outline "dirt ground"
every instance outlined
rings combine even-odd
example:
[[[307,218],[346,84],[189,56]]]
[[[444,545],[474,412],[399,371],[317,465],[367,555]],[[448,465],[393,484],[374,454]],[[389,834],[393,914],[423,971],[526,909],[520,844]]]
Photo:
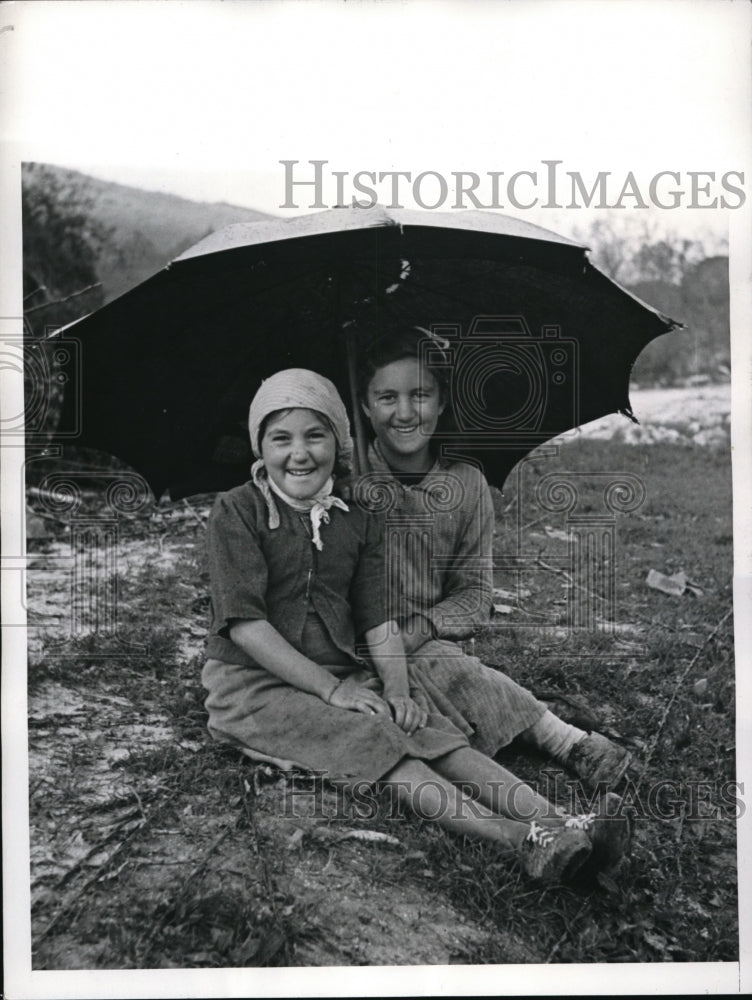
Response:
[[[206,734],[199,678],[207,609],[206,577],[199,542],[209,503],[174,504],[119,521],[116,556],[104,545],[86,554],[105,589],[87,597],[91,606],[71,624],[71,580],[77,564],[69,532],[34,503],[28,570],[29,644],[29,751],[33,965],[39,969],[148,968],[290,964],[311,966],[603,960],[605,945],[580,934],[577,951],[568,950],[570,917],[588,896],[574,894],[565,911],[547,897],[550,920],[536,931],[517,919],[503,923],[502,912],[532,891],[506,863],[473,845],[448,844],[443,834],[409,819],[377,816],[365,823],[334,795],[212,744]],[[589,426],[575,436],[644,445],[654,442],[708,449],[728,447],[729,387],[634,392],[632,401],[640,426],[616,416]],[[717,835],[705,897],[668,896],[663,910],[696,908],[697,934],[711,934],[714,920],[731,902],[736,887],[733,823]],[[652,914],[625,926],[624,941],[612,945],[613,960],[690,960],[690,948]],[[595,709],[599,723],[618,731],[621,708],[602,699]],[[93,626],[115,599],[118,629],[102,633]],[[596,892],[621,904],[625,891],[605,883]],[[711,626],[703,634],[687,625],[684,635],[699,648]],[[649,731],[631,743],[638,752],[650,749]],[[646,693],[647,706],[635,700],[635,712],[658,709]],[[733,951],[733,943],[714,942],[716,953]],[[726,738],[723,751],[733,755],[733,736]],[[480,871],[488,882],[482,893],[477,885]],[[645,544],[662,544],[659,530]],[[552,674],[538,684],[552,687]]]
[[[330,796],[318,808],[304,790],[290,792],[290,782],[268,767],[254,769],[234,752],[212,746],[205,732],[196,684],[205,629],[205,600],[198,573],[174,579],[172,571],[192,565],[194,538],[168,545],[150,536],[119,541],[121,572],[128,577],[130,566],[149,567],[150,574],[181,590],[188,616],[173,616],[178,602],[171,600],[172,622],[181,637],[167,664],[157,664],[153,673],[130,668],[116,644],[99,642],[100,655],[70,667],[70,645],[59,648],[59,660],[50,633],[65,631],[70,589],[69,542],[51,542],[29,567],[29,600],[35,616],[62,622],[56,629],[29,629],[29,651],[33,666],[29,705],[32,907],[38,943],[39,968],[107,968],[116,935],[137,921],[135,898],[148,893],[153,932],[161,917],[160,905],[171,905],[188,883],[196,895],[186,901],[184,936],[195,923],[207,921],[212,947],[232,928],[233,950],[239,949],[235,927],[248,896],[267,898],[246,921],[249,939],[232,964],[253,964],[254,951],[283,949],[287,931],[272,932],[294,908],[298,922],[306,914],[306,931],[295,948],[295,965],[447,964],[472,958],[490,933],[420,885],[432,878],[424,852],[407,850],[397,834],[374,834],[372,840],[360,840],[362,823],[337,818],[343,807]],[[130,871],[129,883],[104,925],[99,916],[82,934],[92,897],[117,887],[124,866]],[[139,935],[128,943],[134,966],[170,967],[169,951],[153,954]],[[510,934],[507,961],[537,961],[540,957]],[[415,884],[405,884],[394,869],[397,860],[423,873]],[[186,953],[189,962],[202,965],[212,953],[206,943]],[[212,785],[216,768],[226,771],[225,782],[234,782],[233,795]],[[178,689],[158,673],[178,666],[183,677]],[[237,829],[228,829],[228,820],[250,809],[252,816]],[[289,792],[293,805],[283,807]]]

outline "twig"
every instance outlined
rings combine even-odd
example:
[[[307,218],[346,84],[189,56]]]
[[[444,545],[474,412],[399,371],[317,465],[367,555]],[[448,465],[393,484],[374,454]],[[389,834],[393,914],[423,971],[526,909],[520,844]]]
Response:
[[[137,800],[139,809],[144,820],[146,820],[146,814],[141,796],[136,788],[132,789],[133,794]]]
[[[655,618],[643,618],[638,616],[633,619],[635,623],[645,626],[652,626],[660,628],[673,633],[680,634],[682,630],[670,624],[660,621]],[[681,640],[683,645],[699,650],[703,648],[702,646],[684,639]]]
[[[262,856],[259,848],[260,840],[255,811],[255,798],[257,794],[252,785],[250,790],[244,789],[241,799],[245,816],[253,834],[253,842],[252,847],[260,866],[262,879],[276,917],[276,905],[274,899],[274,885],[268,870],[265,857]],[[256,772],[254,767],[254,776]]]
[[[197,522],[201,528],[205,527],[204,523],[196,512],[193,508],[189,503],[187,499],[184,498],[182,502],[184,506],[191,514]]]
[[[678,679],[670,698],[665,707],[644,762],[642,773],[637,783],[636,790],[638,790],[646,774],[659,741],[664,727],[677,696],[680,688],[703,652],[732,614],[732,609],[729,609],[706,638]]]
[[[526,531],[530,528],[535,526],[545,520],[545,515],[543,515],[529,522],[528,522],[520,527],[520,532]]]
[[[116,825],[110,833],[95,844],[80,860],[75,863],[59,878],[54,887],[55,891],[62,888],[90,859],[100,852],[109,843],[117,837],[122,827],[136,818],[139,812],[138,807],[133,807]],[[122,843],[134,832],[135,828],[129,831]]]
[[[256,804],[255,800],[258,793],[254,790],[254,785],[248,786],[243,777],[245,795],[242,794],[243,811],[251,829],[253,838],[253,850],[259,865],[261,877],[267,896],[267,900],[271,908],[274,923],[280,928],[284,938],[285,951],[289,953],[290,945],[284,922],[281,918],[278,903],[276,899],[276,884],[274,878],[270,873],[266,858],[260,850],[260,840],[258,827],[256,819]],[[256,771],[254,767],[254,776]]]
[[[95,804],[89,807],[89,813],[100,813],[105,812],[125,806],[132,805],[132,799],[135,798],[143,812],[143,798],[133,787],[122,794],[117,794],[106,800]],[[143,791],[143,797],[150,801],[156,797],[156,793],[150,790]],[[98,697],[103,700],[110,700],[108,696],[96,695],[92,692],[88,692],[88,697]],[[73,688],[74,691],[79,692],[79,688]]]
[[[45,783],[49,783],[49,779],[44,776],[42,776],[32,785],[29,791],[28,796],[30,801],[40,786]]]
[[[566,581],[568,585],[585,593],[587,596],[598,599],[600,601],[605,601],[605,597],[590,590],[575,581],[571,574],[564,570],[546,563],[539,555],[536,560],[536,565],[543,569],[563,577]]]
[[[28,495],[45,498],[57,503],[61,496],[48,490],[44,490],[39,487],[29,486],[26,491]]]
[[[76,893],[65,902],[57,913],[35,939],[33,951],[45,939],[60,920],[69,911],[91,886],[101,879],[102,875],[112,864],[134,837],[152,822],[173,798],[177,795],[178,791],[174,790],[167,798],[161,801],[150,816],[146,818],[130,831],[128,833],[105,863],[99,868],[95,874],[85,881]],[[56,887],[57,889],[74,871],[80,867],[80,863],[64,875]],[[101,842],[106,844],[106,840]],[[87,856],[91,856],[91,851]]]
[[[90,887],[100,880],[103,873],[102,869],[106,870],[119,855],[136,832],[142,829],[146,823],[142,823],[128,834],[100,870],[83,883],[79,890],[70,898],[66,901],[58,912],[37,937],[34,946],[35,948],[44,940],[59,921],[85,893]]]
[[[60,517],[47,512],[43,512],[30,507],[27,508],[37,517],[47,520],[53,521],[60,524],[66,524],[69,522],[64,518]]]
[[[102,286],[102,282],[96,282],[63,298],[43,303],[29,308],[24,311],[27,315],[45,308],[66,303],[71,300],[86,293]]]

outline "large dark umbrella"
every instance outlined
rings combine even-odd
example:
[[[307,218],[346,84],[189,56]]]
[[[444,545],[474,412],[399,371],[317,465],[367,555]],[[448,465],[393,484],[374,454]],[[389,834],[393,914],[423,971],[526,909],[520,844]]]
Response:
[[[352,407],[353,365],[359,339],[399,323],[435,330],[448,340],[457,432],[449,442],[454,454],[480,460],[490,481],[501,486],[511,467],[535,445],[569,428],[614,411],[630,414],[628,383],[633,362],[649,341],[677,325],[620,288],[588,262],[585,247],[543,229],[499,214],[473,211],[444,213],[376,209],[338,209],[293,219],[231,226],[205,238],[151,278],[63,332],[81,340],[81,381],[66,392],[65,408],[81,407],[81,433],[76,443],[115,454],[143,474],[158,497],[168,487],[173,498],[231,486],[247,479],[250,460],[246,429],[248,403],[263,378],[284,367],[308,367],[330,376]]]

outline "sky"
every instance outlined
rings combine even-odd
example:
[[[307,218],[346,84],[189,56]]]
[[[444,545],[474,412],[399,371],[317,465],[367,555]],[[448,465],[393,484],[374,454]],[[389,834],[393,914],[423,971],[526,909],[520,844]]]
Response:
[[[539,172],[538,206],[513,209],[526,220],[566,232],[605,214],[622,226],[647,220],[654,229],[730,241],[733,358],[736,599],[752,600],[752,534],[749,523],[752,471],[742,457],[749,452],[751,344],[749,321],[752,310],[750,224],[752,162],[750,33],[752,6],[744,0],[430,0],[330,0],[246,2],[239,0],[117,0],[82,2],[9,1],[0,6],[0,349],[21,333],[20,163],[32,160],[66,166],[119,182],[208,201],[223,201],[279,214],[311,210],[285,208],[283,160],[327,160],[326,204],[335,202],[334,173],[407,171],[449,178],[452,172],[503,173],[503,188],[515,172]],[[682,201],[678,208],[636,207],[634,197],[619,209],[542,208],[546,195],[541,164],[553,160],[591,185],[600,172],[609,172],[618,192],[631,172],[643,196],[658,173],[678,172]],[[728,970],[692,974],[659,964],[608,980],[611,989],[729,988]],[[22,450],[11,442],[3,451],[3,551],[22,551]],[[139,995],[168,995],[170,987],[154,972],[130,979],[56,980],[57,996]],[[604,969],[574,970],[562,967],[550,970],[541,992],[568,988],[596,993],[604,989]],[[21,372],[0,360],[0,422],[23,410]],[[731,172],[745,173],[740,207],[691,208],[694,171],[698,205],[728,193],[720,179]],[[8,795],[23,806],[27,790],[22,758],[2,775]],[[5,722],[24,718],[24,694],[10,689],[4,676]],[[8,629],[5,646],[15,665],[25,654],[22,629]],[[320,982],[320,993],[352,989],[354,969]],[[28,895],[28,868],[20,865],[20,882],[7,870],[6,894]],[[445,972],[442,979],[421,979],[422,989],[462,991],[462,984]],[[247,995],[247,981],[227,975],[217,995]],[[312,989],[317,970],[302,970],[305,979],[290,982],[291,995]],[[181,995],[210,996],[209,980],[193,978]],[[22,979],[23,995],[51,996],[44,982]],[[471,988],[496,992],[498,981],[476,972]],[[741,663],[752,653],[751,640],[740,633],[736,648]],[[526,985],[509,969],[508,991],[524,991]],[[752,704],[749,684],[740,672],[738,685],[747,705]],[[520,176],[519,201],[530,196],[530,177]],[[29,933],[23,912],[18,927]]]
[[[301,171],[313,158],[328,161],[324,172],[391,171],[477,172],[542,171],[542,160],[561,160],[560,170],[580,173],[589,186],[599,170],[621,179],[631,170],[643,187],[658,171],[729,171],[742,169],[749,154],[745,4],[693,0],[577,0],[516,0],[496,2],[232,2],[96,2],[6,3],[2,9],[3,31],[5,99],[3,136],[13,158],[58,163],[108,179],[211,201],[224,201],[286,215],[283,159],[299,160]],[[728,212],[637,210],[628,198],[625,211],[654,215],[659,223],[693,231],[726,229]],[[593,213],[535,209],[524,210],[529,221],[570,226]],[[330,176],[326,204],[335,203],[333,180]]]

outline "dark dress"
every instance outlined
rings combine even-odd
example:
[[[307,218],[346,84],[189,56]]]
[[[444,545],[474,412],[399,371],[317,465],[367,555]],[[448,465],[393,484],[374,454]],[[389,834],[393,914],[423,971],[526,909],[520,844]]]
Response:
[[[293,762],[336,779],[376,781],[406,757],[432,760],[467,744],[470,730],[458,717],[459,727],[440,713],[428,690],[422,694],[430,710],[427,726],[410,736],[385,716],[373,716],[329,706],[318,697],[291,686],[257,664],[229,639],[229,624],[238,619],[267,619],[293,647],[338,675],[369,679],[378,690],[378,677],[355,639],[386,620],[385,568],[380,520],[351,504],[349,513],[332,507],[329,524],[321,524],[322,551],[313,547],[309,518],[279,501],[280,527],[270,530],[264,497],[251,482],[218,497],[207,527],[213,617],[202,681],[208,692],[209,729],[215,738]]]

